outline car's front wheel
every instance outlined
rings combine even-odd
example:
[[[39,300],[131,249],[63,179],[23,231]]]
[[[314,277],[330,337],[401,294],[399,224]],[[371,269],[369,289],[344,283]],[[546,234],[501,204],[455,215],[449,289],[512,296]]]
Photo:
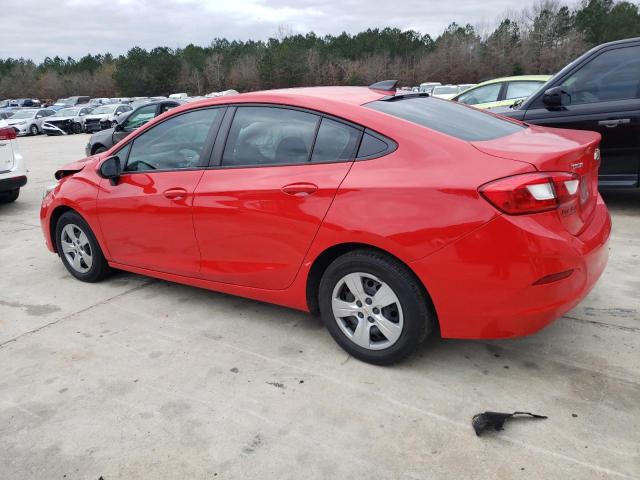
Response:
[[[87,282],[96,282],[101,280],[109,274],[111,270],[91,229],[82,217],[74,212],[70,211],[62,214],[56,225],[55,234],[57,251],[64,265],[71,274],[78,279]]]
[[[355,357],[366,362],[383,365],[396,363],[410,356],[431,331],[435,322],[433,310],[429,299],[421,284],[407,267],[388,255],[372,250],[354,250],[339,257],[328,266],[320,282],[319,302],[322,319],[332,336],[342,348]]]
[[[38,125],[32,124],[30,128],[30,134],[33,136],[35,136],[39,134],[39,130],[37,126]]]

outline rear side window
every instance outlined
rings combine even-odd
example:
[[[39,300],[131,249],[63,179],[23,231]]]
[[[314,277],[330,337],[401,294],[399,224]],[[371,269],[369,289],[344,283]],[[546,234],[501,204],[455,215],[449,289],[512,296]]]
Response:
[[[541,87],[543,83],[542,82],[526,81],[515,81],[508,84],[505,97],[505,101],[506,100],[516,99],[531,96],[530,95]]]
[[[479,110],[452,102],[435,98],[414,97],[388,101],[380,100],[369,103],[367,107],[411,122],[465,141],[476,141],[491,140],[516,133],[527,127],[497,117]]]
[[[325,162],[345,160],[354,158],[361,134],[360,130],[342,123],[327,118],[323,118],[317,135],[311,160],[313,162]]]
[[[285,108],[267,107],[238,107],[229,132],[222,159],[222,166],[281,165],[305,163],[309,161],[313,141],[320,118],[316,115],[300,111]]]
[[[499,96],[503,83],[494,83],[491,84],[471,89],[457,97],[457,101],[468,105],[472,105],[495,102],[498,101]]]

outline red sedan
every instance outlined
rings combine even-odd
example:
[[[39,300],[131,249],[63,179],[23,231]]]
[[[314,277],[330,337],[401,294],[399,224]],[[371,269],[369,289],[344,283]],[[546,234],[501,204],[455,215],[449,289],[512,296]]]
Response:
[[[608,211],[597,191],[600,134],[531,126],[422,94],[395,95],[387,84],[370,87],[322,87],[260,92],[193,102],[161,115],[106,152],[63,167],[56,174],[59,183],[46,194],[41,207],[41,222],[48,248],[59,255],[67,270],[78,279],[92,283],[102,279],[113,269],[119,269],[319,313],[333,337],[349,353],[370,363],[389,364],[407,357],[434,329],[450,338],[501,338],[531,334],[568,311],[587,295],[605,268],[611,223]]]

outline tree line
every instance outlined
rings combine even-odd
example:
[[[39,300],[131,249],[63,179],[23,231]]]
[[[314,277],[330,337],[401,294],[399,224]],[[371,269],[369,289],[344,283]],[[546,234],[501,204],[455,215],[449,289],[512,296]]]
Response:
[[[148,50],[137,47],[118,57],[109,54],[87,55],[79,59],[47,58],[39,64],[27,59],[0,59],[0,98],[32,97],[53,99],[73,95],[88,95],[96,97],[164,95],[181,91],[196,95],[233,88],[239,91],[318,85],[366,85],[382,79],[397,78],[402,85],[416,85],[425,81],[439,81],[443,83],[473,83],[503,75],[538,74],[553,73],[589,48],[604,42],[640,35],[640,7],[636,1],[585,0],[572,7],[558,0],[541,0],[532,7],[505,16],[494,30],[486,31],[480,26],[452,24],[436,38],[416,31],[393,28],[371,29],[359,33],[319,36],[313,33],[293,34],[285,28],[266,41],[239,41],[216,38],[206,47],[191,45],[177,49],[158,47]]]

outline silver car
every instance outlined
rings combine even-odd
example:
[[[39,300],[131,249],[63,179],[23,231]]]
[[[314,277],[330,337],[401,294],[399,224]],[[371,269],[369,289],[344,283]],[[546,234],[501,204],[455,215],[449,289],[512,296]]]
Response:
[[[11,117],[7,119],[7,123],[15,130],[17,135],[37,135],[42,132],[43,123],[46,118],[55,114],[55,111],[51,109],[24,109],[20,110],[16,110]]]
[[[98,106],[90,113],[84,119],[85,132],[90,133],[117,126],[116,116],[133,109],[128,105],[122,104],[110,104],[108,105]]]
[[[43,122],[42,131],[48,135],[63,135],[81,133],[84,131],[84,119],[92,111],[92,107],[72,107],[59,110],[53,115],[49,117]]]

